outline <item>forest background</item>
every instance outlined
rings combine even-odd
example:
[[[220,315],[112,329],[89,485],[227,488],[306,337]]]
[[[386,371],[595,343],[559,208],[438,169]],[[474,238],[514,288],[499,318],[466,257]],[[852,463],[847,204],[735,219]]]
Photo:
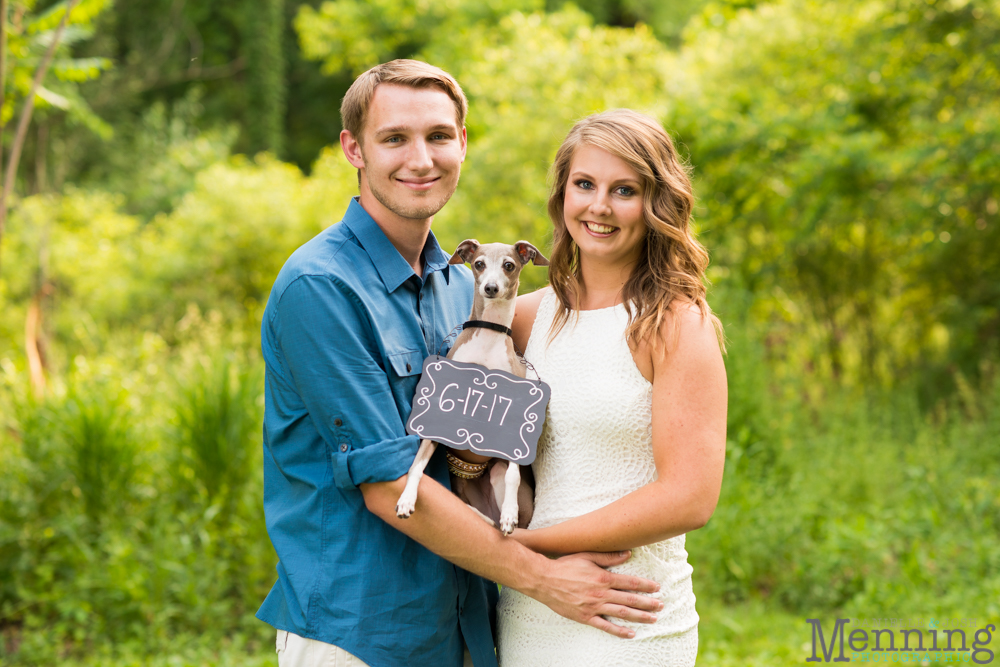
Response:
[[[701,619],[700,665],[805,665],[813,619],[964,619],[977,628],[1000,617],[1000,103],[1000,0],[676,0],[580,0],[576,5],[544,0],[255,0],[210,2],[189,0],[1,0],[6,39],[2,113],[7,215],[0,242],[0,663],[7,665],[275,665],[272,630],[252,617],[275,578],[275,559],[262,522],[260,317],[273,279],[291,250],[340,218],[357,180],[338,149],[339,101],[354,75],[393,56],[423,58],[455,74],[470,98],[468,158],[457,194],[434,223],[445,249],[465,238],[551,242],[545,207],[548,166],[571,123],[592,112],[626,105],[661,118],[692,165],[698,200],[694,222],[712,255],[710,301],[727,328],[730,401],[726,478],[719,508],[708,526],[687,537]],[[524,290],[545,284],[539,269],[523,276]],[[21,141],[19,164],[8,157]]]

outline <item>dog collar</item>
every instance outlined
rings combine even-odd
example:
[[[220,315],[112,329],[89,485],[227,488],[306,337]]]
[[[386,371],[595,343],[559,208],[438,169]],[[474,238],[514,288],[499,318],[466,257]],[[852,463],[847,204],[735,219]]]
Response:
[[[506,334],[508,336],[512,336],[512,331],[510,328],[503,325],[487,321],[479,320],[469,320],[462,325],[463,330],[471,328],[483,328]]]

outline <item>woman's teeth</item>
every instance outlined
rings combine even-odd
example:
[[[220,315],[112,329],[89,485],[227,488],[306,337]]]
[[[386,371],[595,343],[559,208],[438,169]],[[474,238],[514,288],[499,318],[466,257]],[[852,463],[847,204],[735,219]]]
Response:
[[[613,232],[616,228],[611,226],[603,225],[597,223],[591,222],[585,222],[585,224],[589,230],[595,233],[602,234],[609,234]]]

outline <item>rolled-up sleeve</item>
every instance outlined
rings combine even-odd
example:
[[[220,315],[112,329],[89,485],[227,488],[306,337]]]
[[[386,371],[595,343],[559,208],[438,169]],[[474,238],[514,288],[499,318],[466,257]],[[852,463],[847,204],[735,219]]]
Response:
[[[306,275],[295,279],[283,293],[272,324],[272,329],[291,382],[302,400],[309,418],[329,448],[336,484],[345,490],[361,484],[396,480],[406,473],[415,456],[419,441],[417,437],[406,434],[403,419],[396,408],[386,369],[367,314],[358,295],[334,277]]]

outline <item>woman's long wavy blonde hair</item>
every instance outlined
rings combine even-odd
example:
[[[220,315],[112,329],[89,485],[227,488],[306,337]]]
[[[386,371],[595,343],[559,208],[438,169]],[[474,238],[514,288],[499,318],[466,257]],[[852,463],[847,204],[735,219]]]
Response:
[[[697,305],[703,316],[710,317],[722,342],[721,324],[707,304],[704,276],[709,260],[707,251],[696,239],[689,226],[694,198],[687,167],[681,161],[669,136],[659,123],[647,116],[625,108],[592,115],[578,122],[571,130],[558,151],[553,166],[553,184],[548,203],[548,213],[554,225],[554,242],[550,260],[549,279],[559,303],[550,331],[550,338],[558,333],[579,301],[581,276],[579,249],[567,230],[564,217],[564,203],[571,162],[578,148],[587,145],[602,149],[624,160],[642,180],[643,206],[646,234],[640,259],[622,289],[621,300],[630,316],[625,338],[634,346],[647,339],[655,345],[660,339],[658,334],[675,301]]]

